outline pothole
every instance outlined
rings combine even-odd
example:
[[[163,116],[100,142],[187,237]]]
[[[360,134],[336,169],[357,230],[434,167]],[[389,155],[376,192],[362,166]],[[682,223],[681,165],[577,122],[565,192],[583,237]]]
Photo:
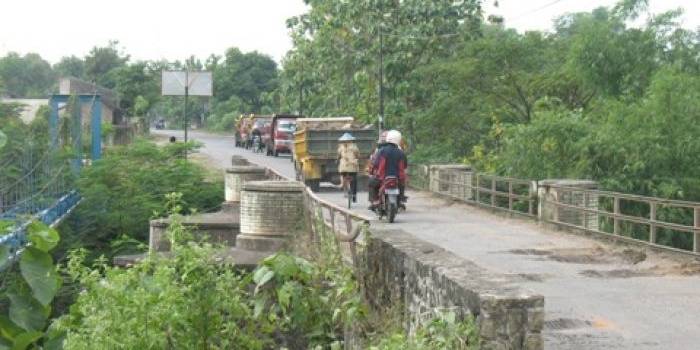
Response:
[[[514,249],[507,252],[518,255],[536,255],[538,256],[549,255],[553,253],[551,251],[535,249]]]
[[[658,274],[652,271],[648,270],[642,270],[620,269],[616,269],[614,270],[585,270],[580,273],[581,275],[592,278],[608,279],[625,278],[644,277],[648,277],[657,276]]]
[[[510,276],[517,280],[528,282],[543,282],[549,277],[547,276],[542,274],[526,273],[519,273],[517,274],[508,274],[508,276]]]
[[[545,321],[544,325],[544,329],[552,331],[561,330],[567,330],[574,329],[591,327],[592,323],[588,321],[577,319],[560,318],[546,321]]]

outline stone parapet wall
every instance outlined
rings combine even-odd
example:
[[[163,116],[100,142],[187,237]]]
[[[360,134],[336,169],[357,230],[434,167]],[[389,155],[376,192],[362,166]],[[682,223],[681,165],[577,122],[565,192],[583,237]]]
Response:
[[[220,213],[201,214],[192,216],[183,217],[181,222],[183,226],[191,229],[194,235],[196,240],[205,239],[207,242],[229,246],[235,245],[236,237],[239,232],[238,218],[220,212]],[[171,218],[161,219],[151,220],[150,224],[149,239],[149,251],[164,252],[171,250],[170,238],[166,232],[171,222]]]
[[[436,309],[451,309],[461,318],[472,316],[476,321],[479,331],[482,349],[543,349],[544,297],[520,288],[506,276],[488,271],[439,247],[416,238],[402,231],[381,231],[373,230],[363,254],[364,258],[361,263],[364,288],[367,298],[376,309],[388,309],[398,306],[402,306],[407,329],[412,330],[426,316]]]

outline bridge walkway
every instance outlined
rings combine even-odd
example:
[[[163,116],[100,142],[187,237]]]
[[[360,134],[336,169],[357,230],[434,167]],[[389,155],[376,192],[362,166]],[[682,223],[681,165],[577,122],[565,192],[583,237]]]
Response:
[[[472,206],[442,199],[425,192],[409,191],[410,198],[408,212],[400,213],[395,224],[376,222],[371,224],[381,227],[388,225],[442,247],[495,273],[509,275],[521,281],[520,285],[545,296],[545,349],[697,349],[700,342],[700,271],[697,261],[677,260],[662,254],[615,246],[590,238],[546,229],[531,221],[506,218]],[[232,137],[193,132],[192,137],[206,146],[201,150],[213,167],[224,168],[230,164],[230,156],[236,154],[244,156],[254,163],[273,168],[284,176],[294,177],[293,165],[288,157],[268,157],[234,147]],[[340,192],[322,191],[321,197],[342,205],[345,201]],[[366,210],[366,193],[361,193],[355,212],[372,217],[372,213]],[[166,131],[160,134],[182,136],[178,133]]]

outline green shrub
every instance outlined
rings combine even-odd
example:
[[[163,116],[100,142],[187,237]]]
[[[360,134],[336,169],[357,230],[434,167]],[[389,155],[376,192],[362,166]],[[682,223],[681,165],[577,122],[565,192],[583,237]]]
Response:
[[[178,192],[182,194],[182,204],[184,212],[198,211],[202,212],[216,209],[223,201],[223,182],[206,182],[207,172],[203,167],[183,159],[182,154],[186,147],[190,149],[194,146],[178,143],[160,147],[146,140],[137,140],[133,145],[110,148],[102,159],[83,169],[78,182],[78,188],[83,198],[75,213],[59,227],[66,240],[62,250],[81,247],[110,255],[110,242],[125,234],[139,241],[147,241],[150,219],[161,217],[166,211],[163,204],[167,193]]]

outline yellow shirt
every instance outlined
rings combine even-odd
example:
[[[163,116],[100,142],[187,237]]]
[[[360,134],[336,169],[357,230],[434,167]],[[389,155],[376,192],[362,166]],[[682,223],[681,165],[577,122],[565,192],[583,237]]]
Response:
[[[358,148],[356,144],[351,142],[341,142],[338,147],[338,156],[340,160],[338,170],[340,173],[349,172],[359,172],[359,159],[360,153]]]

